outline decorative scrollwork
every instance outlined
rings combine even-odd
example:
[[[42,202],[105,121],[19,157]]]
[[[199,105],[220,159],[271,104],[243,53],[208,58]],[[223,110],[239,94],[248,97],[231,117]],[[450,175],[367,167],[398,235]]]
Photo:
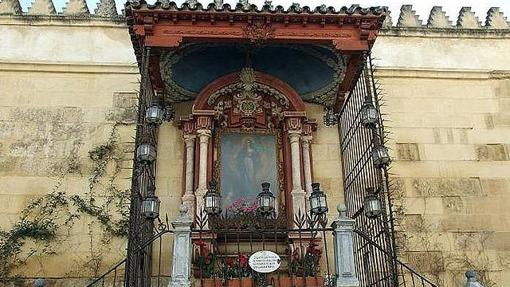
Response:
[[[243,28],[243,33],[245,38],[249,39],[251,43],[256,44],[261,44],[265,42],[269,39],[271,39],[275,37],[275,30],[270,24],[259,22],[256,22],[249,24]]]

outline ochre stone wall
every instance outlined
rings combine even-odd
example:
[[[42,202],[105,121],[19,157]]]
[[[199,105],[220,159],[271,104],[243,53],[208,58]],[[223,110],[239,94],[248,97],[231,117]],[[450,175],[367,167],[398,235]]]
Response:
[[[436,35],[423,38],[405,34],[398,37],[383,37],[378,40],[374,52],[380,66],[377,75],[385,94],[383,101],[387,130],[391,133],[389,145],[395,161],[391,170],[394,196],[403,208],[398,216],[399,244],[405,261],[430,277],[441,286],[461,286],[465,280],[462,273],[468,269],[477,269],[485,286],[506,286],[510,281],[510,170],[509,152],[510,134],[510,58],[502,51],[510,49],[510,39],[506,37],[474,34],[468,39],[451,38],[446,35]]]
[[[468,267],[487,271],[483,276],[487,286],[503,286],[510,281],[510,214],[507,207],[510,202],[509,144],[510,140],[510,59],[504,52],[510,50],[510,35],[508,31],[435,32],[392,29],[382,32],[373,51],[380,65],[377,75],[383,86],[387,128],[391,133],[390,147],[395,161],[392,168],[393,194],[402,207],[397,217],[402,258],[444,286],[461,286],[462,275]],[[126,26],[105,20],[23,20],[2,16],[0,23],[0,147],[0,228],[7,231],[18,221],[21,212],[30,201],[58,189],[72,195],[88,196],[90,179],[96,166],[88,152],[108,142],[113,126],[117,127],[122,168],[115,180],[119,189],[129,189],[135,98],[139,76]],[[83,215],[68,232],[64,228],[59,234],[55,255],[33,256],[12,274],[58,278],[90,276],[105,271],[125,253],[125,239],[114,239],[107,247],[102,244],[103,228],[96,217]],[[343,200],[340,154],[337,129],[322,126],[322,107],[307,104],[307,115],[320,121],[312,144],[314,172],[314,180],[321,183],[330,200],[330,217],[335,216],[334,206]],[[162,212],[173,218],[180,203],[183,151],[182,134],[173,123],[163,123],[159,132],[157,192],[162,202]],[[177,114],[189,111],[190,102],[177,106]],[[103,178],[95,190],[108,185],[108,178]],[[68,281],[54,279],[65,286],[74,285]],[[26,247],[41,246],[28,241]]]
[[[136,93],[139,78],[128,35],[123,27],[112,23],[88,23],[83,27],[60,25],[49,26],[37,20],[32,26],[22,23],[7,25],[2,17],[0,51],[0,129],[0,229],[7,232],[20,223],[21,211],[27,209],[30,202],[53,192],[66,193],[62,198],[69,201],[72,196],[77,195],[87,201],[93,196],[99,206],[116,191],[109,189],[111,180],[120,192],[129,188],[132,162],[135,108],[137,104]],[[12,269],[12,275],[53,278],[64,286],[82,286],[83,282],[72,279],[102,273],[125,256],[126,240],[104,231],[104,227],[97,216],[90,216],[71,207],[72,212],[80,216],[70,228],[59,226],[56,238],[49,241],[19,238],[15,243],[27,242],[18,257],[23,261],[28,257],[27,262]],[[89,188],[90,180],[98,166],[90,159],[89,152],[108,142],[116,125],[115,151],[111,155],[118,159],[119,168],[114,179],[110,178],[115,168],[113,161],[105,166],[106,173],[94,187],[92,196]],[[54,223],[62,226],[64,217],[62,213]],[[31,213],[39,213],[38,208],[28,208]],[[66,210],[64,206],[58,208],[59,212]],[[111,241],[106,246],[103,241]],[[32,249],[37,250],[32,256]]]

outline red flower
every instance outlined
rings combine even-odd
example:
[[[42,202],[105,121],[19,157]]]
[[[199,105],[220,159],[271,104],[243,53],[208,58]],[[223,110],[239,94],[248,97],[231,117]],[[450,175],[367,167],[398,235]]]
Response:
[[[248,257],[245,255],[241,255],[240,254],[239,259],[240,266],[244,268],[248,266]]]
[[[228,258],[226,263],[228,267],[234,267],[235,263],[233,258]]]

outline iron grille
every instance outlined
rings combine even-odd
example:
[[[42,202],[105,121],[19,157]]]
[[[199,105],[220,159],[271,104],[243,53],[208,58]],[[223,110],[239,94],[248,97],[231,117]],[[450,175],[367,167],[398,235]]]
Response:
[[[152,272],[151,267],[152,245],[146,244],[154,235],[154,222],[144,217],[141,213],[141,208],[142,200],[148,196],[155,190],[150,188],[155,186],[156,162],[146,163],[141,162],[137,159],[136,152],[139,146],[144,143],[152,144],[157,149],[157,141],[158,127],[147,123],[145,119],[145,111],[152,103],[154,96],[154,92],[150,81],[148,64],[149,66],[150,48],[145,48],[142,58],[142,64],[140,69],[141,77],[138,103],[138,112],[136,129],[135,148],[133,162],[131,192],[128,250],[127,254],[125,278],[125,286],[151,286],[150,280]]]
[[[384,126],[380,116],[377,128],[365,128],[361,122],[361,109],[366,100],[370,99],[377,109],[379,105],[373,74],[373,68],[370,56],[366,55],[359,71],[359,75],[356,84],[348,96],[339,116],[339,129],[344,177],[344,188],[346,204],[348,209],[348,215],[356,220],[357,234],[362,234],[371,239],[380,249],[376,248],[375,244],[371,244],[362,236],[355,236],[355,243],[357,271],[361,286],[398,286],[397,279],[395,245],[391,201],[388,191],[388,183],[387,170],[374,167],[371,155],[372,150],[376,144],[384,142]],[[383,211],[382,216],[371,220],[363,214],[363,202],[367,193],[366,188],[375,188],[378,192],[379,198],[383,204]]]

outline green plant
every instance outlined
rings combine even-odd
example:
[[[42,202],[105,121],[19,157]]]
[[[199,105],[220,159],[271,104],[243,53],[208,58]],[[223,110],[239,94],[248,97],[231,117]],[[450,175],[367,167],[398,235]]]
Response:
[[[215,253],[209,250],[209,249],[204,242],[199,242],[199,254],[196,259],[196,264],[199,269],[200,274],[198,276],[205,279],[212,278],[215,274],[215,269],[217,262],[217,257]]]
[[[317,277],[320,273],[320,262],[322,254],[322,250],[318,249],[318,245],[314,240],[310,240],[303,255],[296,249],[291,253],[289,257],[290,259],[289,266],[291,274],[306,277]]]
[[[220,265],[222,267],[220,268],[224,279],[227,280],[235,278],[243,278],[252,277],[254,273],[250,267],[248,263],[248,255],[241,254],[236,257],[229,257],[223,260]]]
[[[107,141],[91,150],[88,154],[93,164],[88,178],[89,184],[84,193],[85,197],[81,195],[68,195],[65,189],[65,182],[69,173],[82,176],[76,150],[72,151],[70,156],[55,169],[60,171],[56,184],[51,192],[33,199],[20,213],[19,219],[13,224],[9,230],[0,230],[0,283],[19,281],[20,276],[10,274],[17,268],[25,264],[30,258],[42,255],[51,255],[56,253],[55,248],[69,236],[68,232],[75,222],[86,215],[90,221],[89,230],[91,255],[86,260],[83,266],[96,273],[100,265],[103,252],[99,250],[94,251],[93,237],[100,236],[102,245],[108,245],[111,236],[122,237],[127,236],[129,212],[129,191],[118,189],[115,183],[121,168],[123,154],[118,145],[117,124],[115,124]],[[95,221],[99,223],[103,230],[102,234],[92,233]]]

